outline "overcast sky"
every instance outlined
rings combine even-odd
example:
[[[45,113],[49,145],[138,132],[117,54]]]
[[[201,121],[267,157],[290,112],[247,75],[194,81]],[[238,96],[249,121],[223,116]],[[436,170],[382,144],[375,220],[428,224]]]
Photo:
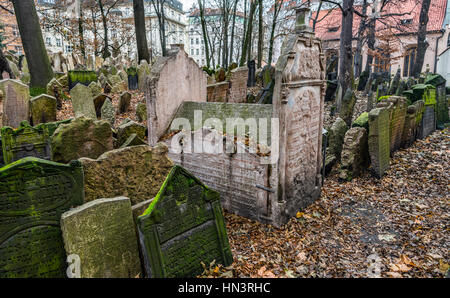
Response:
[[[193,3],[197,2],[197,0],[179,0],[183,5],[183,9],[184,11],[188,11],[191,7]]]

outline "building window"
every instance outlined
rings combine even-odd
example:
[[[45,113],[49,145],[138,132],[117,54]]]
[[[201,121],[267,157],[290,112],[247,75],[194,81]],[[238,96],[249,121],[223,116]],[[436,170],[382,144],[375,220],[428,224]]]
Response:
[[[199,53],[199,49],[196,49],[196,54],[198,57]]]
[[[191,45],[195,44],[194,43],[194,39],[192,37],[191,39]]]
[[[407,50],[405,54],[404,60],[403,77],[407,77],[411,76],[413,66],[415,61],[416,53],[416,47],[415,47]]]
[[[198,46],[199,42],[199,38],[196,38],[196,43]]]
[[[51,46],[51,41],[50,37],[46,37],[46,45]]]
[[[194,49],[191,49],[191,56],[195,55],[194,54]]]
[[[450,47],[450,34],[448,35],[447,46]]]
[[[61,39],[57,38],[56,41],[56,45],[57,47],[61,47]]]

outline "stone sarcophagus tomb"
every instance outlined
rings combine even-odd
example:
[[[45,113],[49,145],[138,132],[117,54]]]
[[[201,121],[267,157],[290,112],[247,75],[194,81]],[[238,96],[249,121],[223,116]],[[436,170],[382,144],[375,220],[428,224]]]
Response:
[[[51,158],[50,140],[47,126],[43,125],[35,127],[30,126],[27,121],[22,121],[19,128],[15,129],[7,126],[1,129],[2,141],[2,146],[4,162],[6,164],[16,161],[22,158],[30,156],[50,160]]]
[[[145,269],[148,277],[194,277],[201,274],[203,270],[201,262],[209,265],[214,259],[219,264],[227,266],[233,262],[221,206],[219,193],[205,186],[201,181],[179,166],[175,166],[171,170],[159,192],[145,212],[137,219],[139,235],[144,261]]]
[[[81,164],[75,161],[68,165],[53,162],[32,157],[26,157],[0,169],[0,277],[64,277],[66,273],[66,258],[60,225],[61,214],[72,207],[83,204],[83,176]]]
[[[314,36],[305,19],[308,13],[306,9],[297,9],[297,29],[285,39],[282,48],[282,53],[275,68],[275,83],[272,104],[243,104],[183,101],[177,109],[162,136],[155,134],[169,146],[169,157],[176,163],[185,168],[221,194],[222,205],[226,210],[251,219],[277,226],[285,225],[296,212],[310,204],[320,196],[321,182],[323,112],[325,88],[325,61],[320,40]],[[149,117],[154,108],[147,99]],[[153,128],[149,122],[149,136]]]

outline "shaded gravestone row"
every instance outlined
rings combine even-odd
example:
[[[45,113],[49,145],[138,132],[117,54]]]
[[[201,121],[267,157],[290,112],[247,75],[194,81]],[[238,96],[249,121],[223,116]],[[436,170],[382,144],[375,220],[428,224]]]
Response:
[[[73,161],[69,164],[62,164],[33,157],[26,157],[0,169],[0,197],[4,199],[0,205],[0,277],[141,277],[145,274],[149,277],[194,277],[203,271],[202,262],[208,264],[214,260],[218,263],[227,266],[233,262],[218,193],[208,188],[189,172],[178,166],[171,168],[168,174],[157,170],[150,173],[142,172],[141,179],[148,179],[149,175],[159,179],[154,194],[143,197],[134,205],[136,193],[128,193],[131,197],[100,198],[89,201],[84,196],[86,175],[96,174],[95,169],[79,161]],[[162,144],[153,150],[148,145],[128,147],[106,156],[102,162],[112,158],[116,160],[112,170],[107,168],[103,171],[113,179],[120,167],[129,175],[138,169],[130,170],[130,164],[136,163],[135,155],[148,149],[154,164],[167,157],[167,147]],[[138,242],[134,217],[138,219],[139,238]],[[137,154],[120,154],[124,149]],[[139,245],[145,257],[140,260]],[[140,211],[133,216],[136,210]]]

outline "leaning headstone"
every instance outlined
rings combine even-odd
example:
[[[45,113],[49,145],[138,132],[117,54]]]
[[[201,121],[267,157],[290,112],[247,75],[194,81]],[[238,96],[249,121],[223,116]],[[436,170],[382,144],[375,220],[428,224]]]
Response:
[[[136,116],[138,121],[141,122],[146,121],[147,119],[147,111],[146,104],[144,103],[139,103],[136,107]]]
[[[247,87],[254,87],[256,82],[256,78],[255,77],[256,69],[255,62],[256,61],[252,60],[248,62],[248,70],[249,68],[248,74]]]
[[[174,163],[168,157],[168,147],[159,143],[154,148],[147,145],[127,147],[113,150],[104,153],[98,159],[82,158],[80,160],[83,165],[85,188],[85,200],[90,201],[106,197],[125,196],[130,198],[133,206],[151,199],[155,197]]]
[[[96,80],[95,82],[91,82],[89,85],[89,89],[90,88],[92,93],[92,97],[94,98],[100,94],[102,93],[102,88],[100,84]]]
[[[336,158],[340,159],[342,148],[343,141],[346,133],[348,129],[348,127],[344,120],[338,117],[333,124],[329,130],[329,137],[328,142],[327,155],[332,155],[336,156]]]
[[[344,140],[343,149],[341,155],[341,164],[339,177],[341,179],[349,181],[358,176],[368,165],[368,155],[369,155],[368,151],[367,132],[365,128],[359,127],[353,127],[347,131]]]
[[[18,129],[14,129],[10,127],[4,127],[1,129],[2,139],[2,147],[4,163],[9,164],[22,158],[30,156],[49,160],[51,156],[50,142],[48,130],[45,126],[37,127],[31,127],[27,121],[22,121]]]
[[[158,194],[143,215],[137,218],[140,239],[146,272],[148,276],[153,278],[174,277],[194,277],[202,273],[203,269],[202,264],[209,264],[215,260],[216,264],[230,265],[233,261],[225,224],[220,203],[220,194],[208,188],[194,176],[179,166],[175,166],[170,172]]]
[[[117,143],[120,147],[134,132],[141,139],[145,139],[146,133],[146,127],[145,126],[140,124],[133,121],[129,121],[129,122],[122,124],[117,127]]]
[[[137,68],[138,82],[138,89],[142,91],[144,91],[146,86],[145,87],[147,75],[148,76],[149,76],[151,72],[150,66],[146,60],[142,60]]]
[[[81,84],[77,84],[70,92],[74,113],[76,118],[84,116],[89,118],[96,119],[96,113],[95,108],[92,97],[92,93],[90,88]]]
[[[29,90],[28,86],[17,80],[6,79],[0,81],[0,90],[4,93],[3,109],[2,126],[10,126],[14,128],[19,127],[20,122],[24,120],[29,120]]]
[[[146,142],[141,139],[136,135],[138,134],[132,133],[129,138],[119,147],[122,148],[133,146],[142,145],[147,145]]]
[[[2,204],[0,204],[0,277],[19,277],[23,278],[32,277],[64,277],[66,273],[66,256],[60,226],[60,220],[61,214],[73,207],[83,203],[83,174],[80,162],[74,162],[69,165],[60,164],[32,157],[27,157],[0,169],[0,197],[2,197]]]
[[[63,124],[58,127],[54,133],[51,141],[52,155],[52,160],[55,161],[65,163],[83,157],[96,158],[105,152],[113,149],[113,140],[111,126],[107,121],[101,120],[94,120],[90,118],[80,117],[67,124]]]
[[[101,117],[101,109],[106,99],[110,97],[109,96],[103,93],[99,94],[93,99],[96,114],[97,118]]]
[[[56,117],[57,101],[55,97],[46,94],[42,94],[36,97],[35,97],[30,100],[31,119],[33,125],[38,125],[36,124],[56,121]]]
[[[388,169],[390,161],[390,140],[389,117],[390,112],[388,108],[382,107],[384,108],[376,108],[371,110],[369,114],[369,133],[368,140],[369,152],[372,166],[372,170],[377,177],[381,178],[384,174],[384,172]]]
[[[53,78],[47,85],[47,94],[55,98],[57,102],[57,109],[61,109],[62,107],[62,103],[63,87],[56,78]]]
[[[67,255],[78,255],[80,259],[80,268],[79,277],[84,278],[134,278],[141,274],[141,266],[139,256],[137,240],[132,213],[130,199],[125,197],[119,197],[110,199],[98,199],[73,209],[62,214],[61,219],[61,227],[65,248]]]
[[[115,110],[110,99],[108,98],[106,98],[101,108],[101,119],[109,122],[111,126],[114,126],[115,120]]]
[[[131,100],[131,93],[127,92],[125,92],[120,95],[118,110],[118,111],[120,114],[124,113],[130,108]]]

